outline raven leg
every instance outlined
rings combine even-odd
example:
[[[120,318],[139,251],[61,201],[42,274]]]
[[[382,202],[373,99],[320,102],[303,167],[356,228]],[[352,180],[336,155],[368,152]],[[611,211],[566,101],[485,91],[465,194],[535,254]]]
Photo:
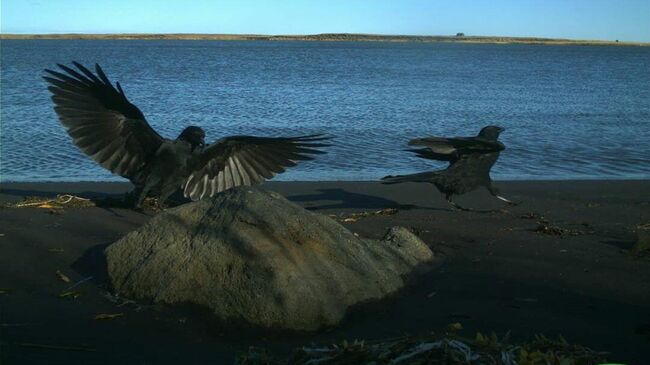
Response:
[[[491,184],[487,186],[487,188],[491,195],[497,198],[498,199],[503,201],[510,205],[517,205],[520,204],[512,201],[511,201],[504,197],[500,195],[499,194],[499,190]]]
[[[178,190],[175,186],[174,188],[167,188],[165,191],[164,189],[158,200],[158,204],[162,207],[169,197],[173,194]]]
[[[472,211],[472,209],[463,207],[459,205],[451,199],[452,195],[451,194],[447,194],[446,197],[447,202],[455,209],[463,211]]]
[[[132,209],[135,205],[139,196],[140,195],[142,190],[142,186],[135,186],[133,190],[124,194],[122,202],[122,206],[127,207],[131,207]]]
[[[145,186],[138,190],[137,188],[135,192],[133,193],[137,193],[137,198],[134,205],[134,209],[140,209],[142,208],[142,204],[144,200],[147,196],[153,185],[154,184],[148,183],[146,183]]]

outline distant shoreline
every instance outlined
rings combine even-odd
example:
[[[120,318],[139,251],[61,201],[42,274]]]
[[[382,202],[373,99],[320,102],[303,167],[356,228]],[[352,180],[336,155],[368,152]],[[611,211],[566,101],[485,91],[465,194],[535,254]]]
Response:
[[[341,33],[331,33],[308,35],[277,35],[235,34],[195,34],[185,33],[163,34],[137,34],[133,33],[111,34],[92,34],[71,33],[67,34],[0,34],[0,40],[9,39],[21,40],[38,39],[78,39],[101,40],[188,40],[251,41],[321,41],[334,42],[338,41],[373,42],[407,42],[430,43],[438,42],[457,43],[511,44],[569,45],[633,46],[650,46],[649,42],[629,42],[590,40],[555,39],[549,38],[523,37],[477,36],[435,36],[401,35],[357,34]]]

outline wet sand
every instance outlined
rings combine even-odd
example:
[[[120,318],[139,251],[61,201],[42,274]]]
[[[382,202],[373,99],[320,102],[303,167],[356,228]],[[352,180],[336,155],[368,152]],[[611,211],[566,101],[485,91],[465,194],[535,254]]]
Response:
[[[399,208],[398,214],[370,216],[344,225],[362,236],[378,238],[392,225],[411,227],[437,253],[443,264],[409,282],[408,286],[387,300],[356,306],[339,327],[315,333],[291,333],[228,328],[209,320],[203,312],[195,308],[172,308],[144,303],[114,304],[107,296],[106,276],[101,253],[104,247],[149,220],[149,215],[119,208],[70,208],[57,215],[41,208],[0,208],[0,364],[134,364],[193,363],[232,364],[235,354],[251,345],[265,347],[281,355],[302,344],[339,342],[345,339],[377,339],[402,335],[444,331],[447,324],[460,321],[464,328],[461,333],[472,337],[476,331],[504,333],[510,329],[513,339],[527,339],[540,332],[550,337],[561,333],[567,340],[612,353],[609,359],[631,364],[650,364],[650,260],[631,257],[628,251],[636,239],[635,225],[650,222],[650,181],[565,181],[561,182],[502,182],[498,184],[505,196],[523,204],[488,213],[451,211],[442,197],[429,186],[416,184],[383,185],[373,182],[270,182],[263,187],[280,192],[296,203],[320,213],[342,215],[385,208]],[[130,190],[127,183],[5,183],[0,186],[0,202],[20,201],[26,196],[72,193],[86,197],[110,196]],[[503,206],[483,191],[458,198],[460,204],[481,209],[499,208]],[[75,299],[58,297],[77,281],[93,276],[72,290],[82,294]],[[542,215],[548,227],[560,235],[535,232]],[[93,318],[98,314],[122,313],[118,318],[100,321]],[[57,269],[69,277],[70,283],[63,282],[55,273]]]

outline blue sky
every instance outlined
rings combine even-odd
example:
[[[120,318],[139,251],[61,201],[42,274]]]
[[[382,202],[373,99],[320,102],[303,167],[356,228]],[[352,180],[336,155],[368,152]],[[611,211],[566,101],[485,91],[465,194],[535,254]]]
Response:
[[[650,0],[428,0],[331,0],[311,1],[283,0],[236,0],[229,1],[209,0],[1,0],[1,33],[64,33],[68,32],[89,33],[218,33],[241,34],[310,34],[332,32],[394,34],[445,35],[460,32],[470,35],[529,36],[558,38],[638,41],[650,42]]]

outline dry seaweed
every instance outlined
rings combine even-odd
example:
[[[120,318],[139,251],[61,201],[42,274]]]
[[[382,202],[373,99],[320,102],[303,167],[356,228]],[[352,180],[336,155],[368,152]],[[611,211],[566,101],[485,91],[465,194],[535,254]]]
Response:
[[[0,327],[22,327],[31,326],[31,324],[27,323],[0,323]]]
[[[240,365],[308,365],[315,364],[328,365],[361,364],[407,364],[422,365],[426,364],[469,365],[535,365],[539,364],[558,365],[595,365],[606,361],[603,357],[606,353],[600,353],[583,346],[570,344],[560,335],[555,341],[542,335],[535,336],[533,340],[522,344],[511,344],[509,334],[500,339],[493,332],[490,336],[477,333],[474,339],[463,338],[450,333],[444,336],[414,336],[370,342],[356,340],[352,342],[345,341],[341,343],[327,346],[305,346],[298,349],[287,359],[273,358],[266,350],[252,347],[246,352],[238,355],[236,363]]]
[[[27,343],[16,343],[16,345],[24,347],[36,348],[41,349],[57,350],[70,351],[87,351],[91,352],[96,351],[94,348],[75,346],[69,346],[51,345],[47,344]]]
[[[102,294],[105,298],[116,306],[119,307],[128,306],[132,306],[135,310],[136,311],[140,311],[143,307],[135,301],[119,297],[119,295],[114,295],[107,291],[102,293]]]
[[[527,213],[520,215],[519,218],[524,219],[539,220],[543,220],[545,219],[544,216],[538,213],[534,212],[527,212]]]
[[[564,228],[560,227],[556,225],[552,225],[548,220],[541,220],[537,221],[537,226],[531,230],[533,232],[546,235],[557,236],[575,236],[580,235],[586,233],[579,230]]]
[[[84,198],[70,194],[59,194],[54,198],[34,196],[29,197],[25,197],[23,201],[14,203],[3,203],[0,207],[9,208],[32,208],[45,209],[52,214],[59,214],[66,208],[91,208],[96,206],[122,208],[129,208],[133,207],[128,202],[123,199],[116,199],[111,197],[100,199],[94,199]],[[142,204],[142,210],[147,212],[156,213],[164,210],[167,206],[159,204],[157,198],[146,198]]]
[[[98,314],[93,318],[96,320],[109,320],[117,318],[123,316],[123,313],[115,313],[111,314]]]
[[[55,273],[56,275],[60,280],[65,282],[68,283],[71,281],[70,278],[59,270],[58,269]]]
[[[55,198],[37,197],[38,196],[26,197],[22,202],[14,203],[7,203],[3,206],[11,208],[24,208],[28,207],[30,208],[53,209],[61,209],[67,207],[83,208],[97,206],[92,200],[69,194],[58,194]]]
[[[59,295],[60,298],[75,299],[82,295],[82,293],[77,291],[67,291],[60,294]]]
[[[364,218],[375,216],[387,216],[397,214],[399,210],[395,208],[385,208],[380,210],[374,211],[368,211],[355,213],[335,215],[336,214],[328,215],[332,218],[340,222],[348,223],[352,223]]]

